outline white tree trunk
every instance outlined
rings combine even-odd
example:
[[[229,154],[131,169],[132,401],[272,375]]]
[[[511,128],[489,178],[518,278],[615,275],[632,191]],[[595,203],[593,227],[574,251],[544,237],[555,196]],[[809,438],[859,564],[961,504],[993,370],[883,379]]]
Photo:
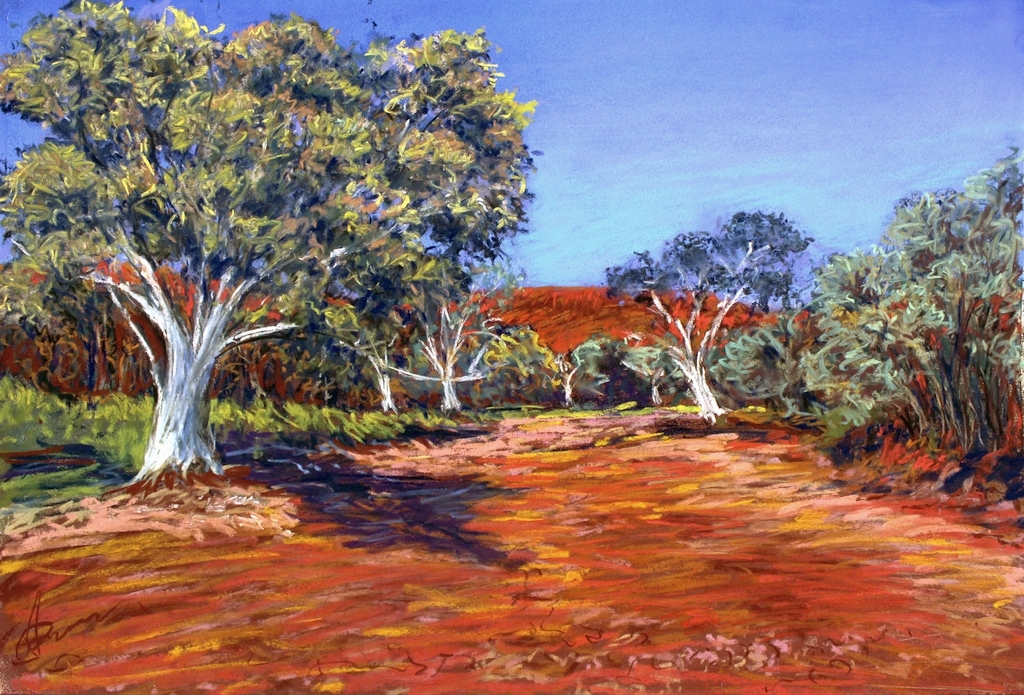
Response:
[[[167,473],[183,478],[190,472],[223,474],[223,470],[215,455],[215,446],[209,422],[210,408],[207,393],[214,363],[224,341],[215,339],[215,344],[200,345],[196,351],[182,332],[171,331],[172,335],[166,336],[166,366],[155,374],[157,392],[152,429],[145,454],[143,465],[135,480],[152,479]]]
[[[720,406],[714,393],[707,381],[705,375],[697,378],[691,386],[694,392],[697,403],[700,408],[700,413],[704,420],[710,424],[714,424],[719,416],[726,414],[728,411]]]
[[[212,371],[217,358],[229,348],[255,340],[279,335],[298,326],[291,324],[281,324],[244,329],[228,335],[229,326],[237,309],[257,281],[250,279],[233,284],[234,268],[225,272],[211,296],[197,295],[195,307],[188,322],[163,288],[150,261],[126,243],[120,249],[138,275],[140,282],[131,284],[99,272],[90,275],[93,281],[108,287],[112,301],[121,311],[148,359],[156,390],[153,423],[142,466],[132,483],[159,479],[167,475],[183,479],[191,472],[223,474],[223,468],[216,459],[214,442],[209,422],[210,408],[208,393]],[[132,304],[145,315],[164,341],[163,359],[157,359],[157,353],[146,334],[125,307],[126,302]]]
[[[566,355],[560,354],[555,357],[555,364],[563,392],[563,403],[565,408],[571,408],[574,404],[573,394],[575,383],[574,378],[579,370],[579,366],[574,366],[572,362],[568,359]]]
[[[182,478],[190,472],[223,474],[223,469],[215,457],[214,441],[209,423],[210,408],[206,393],[210,379],[194,373],[190,376],[164,384],[156,399],[153,427],[146,449],[143,466],[136,479],[155,478],[166,472]]]
[[[456,413],[461,411],[462,405],[458,397],[456,389],[456,383],[452,369],[446,369],[442,375],[441,380],[442,390],[443,394],[442,409],[445,413]]]
[[[423,320],[425,335],[419,343],[434,375],[421,375],[383,362],[384,368],[417,381],[438,382],[442,389],[442,410],[446,413],[458,413],[463,407],[457,393],[457,383],[483,380],[494,367],[489,365],[485,371],[480,369],[481,360],[485,357],[488,346],[499,337],[488,330],[466,331],[466,325],[471,317],[469,313],[458,313],[453,317],[446,307],[442,307],[439,313],[438,329],[434,330],[432,325]],[[459,356],[467,346],[467,336],[480,336],[479,349],[462,376],[455,376],[459,363]]]
[[[378,388],[381,395],[381,407],[382,411],[387,412],[397,413],[398,411],[393,398],[390,379],[385,374],[378,374],[377,379]]]
[[[710,424],[716,422],[718,416],[726,414],[728,411],[720,406],[707,378],[706,372],[702,365],[690,361],[677,354],[672,354],[673,359],[681,370],[699,408],[701,417]]]
[[[398,412],[397,408],[394,402],[387,362],[374,356],[368,356],[375,373],[375,378],[379,392],[381,396],[381,409],[385,412]]]
[[[651,382],[651,404],[656,407],[663,405],[663,401],[660,393],[658,381],[656,378],[652,377]]]
[[[708,380],[705,365],[708,354],[729,311],[744,295],[746,288],[742,287],[720,304],[710,326],[701,339],[698,349],[694,352],[693,345],[698,315],[705,301],[699,297],[695,299],[685,326],[664,307],[656,292],[651,291],[650,294],[655,312],[661,315],[669,326],[677,330],[682,343],[680,347],[668,347],[670,358],[679,366],[700,410],[700,414],[709,424],[713,424],[719,416],[729,412],[720,406]],[[752,244],[750,250],[740,265],[744,264],[754,252]]]

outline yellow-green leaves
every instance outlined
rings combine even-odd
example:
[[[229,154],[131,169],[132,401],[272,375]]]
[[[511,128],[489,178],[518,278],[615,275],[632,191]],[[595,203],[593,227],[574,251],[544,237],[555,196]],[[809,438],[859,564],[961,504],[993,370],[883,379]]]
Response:
[[[0,211],[4,216],[4,226],[8,233],[27,232],[44,223],[65,231],[85,223],[95,210],[90,204],[101,181],[92,163],[75,147],[53,143],[45,143],[39,148],[27,151],[3,182],[3,199],[0,203]]]
[[[223,23],[211,32],[206,26],[199,25],[197,21],[185,12],[177,9],[173,7],[169,7],[162,21],[162,26],[167,29],[166,14],[170,14],[174,20],[173,25],[180,36],[186,39],[195,39],[201,36],[212,36],[222,33],[224,29]]]
[[[0,108],[48,126],[49,143],[26,152],[5,183],[0,200],[6,234],[22,241],[23,248],[59,248],[63,254],[43,254],[52,270],[89,272],[114,258],[143,257],[158,270],[213,300],[223,278],[259,295],[261,309],[235,318],[252,320],[305,305],[331,287],[345,286],[349,295],[377,292],[376,278],[398,297],[412,284],[438,281],[465,284],[464,261],[494,260],[504,240],[522,229],[530,160],[521,135],[533,107],[496,88],[498,77],[483,32],[467,35],[449,31],[393,47],[378,41],[363,56],[338,43],[333,33],[296,16],[251,26],[226,40],[173,7],[157,20],[137,19],[122,5],[79,2],[32,25],[17,52],[0,60]]]

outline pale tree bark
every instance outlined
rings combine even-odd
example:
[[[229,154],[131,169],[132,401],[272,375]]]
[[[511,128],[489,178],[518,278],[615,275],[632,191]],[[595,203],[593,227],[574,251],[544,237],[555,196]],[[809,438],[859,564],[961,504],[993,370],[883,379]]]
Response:
[[[695,350],[693,345],[695,336],[697,317],[703,305],[703,299],[695,297],[685,324],[668,310],[654,292],[650,293],[654,310],[661,315],[678,333],[682,344],[668,348],[669,356],[679,369],[700,411],[700,417],[712,424],[729,411],[720,405],[708,379],[707,359],[727,313],[742,296],[742,289],[720,304],[711,325]]]
[[[467,331],[466,327],[471,317],[468,313],[458,313],[454,316],[445,306],[439,313],[439,329],[433,332],[427,326],[426,335],[421,342],[423,352],[434,375],[423,375],[393,366],[388,365],[392,371],[414,380],[439,383],[442,391],[442,410],[447,413],[454,413],[462,410],[462,404],[458,396],[456,384],[481,380],[488,375],[480,369],[480,364],[490,344],[496,337],[488,331]],[[457,376],[458,362],[468,345],[469,336],[483,337],[483,341],[467,369],[465,374]]]
[[[728,412],[725,408],[721,407],[714,392],[709,383],[704,365],[696,358],[684,355],[676,348],[670,348],[670,356],[680,369],[700,410],[700,414],[707,422],[712,423],[720,416]]]
[[[681,339],[680,345],[668,347],[669,356],[680,370],[700,410],[701,416],[710,423],[729,411],[720,405],[708,379],[706,362],[707,356],[717,337],[726,316],[745,293],[742,288],[719,304],[711,325],[701,338],[700,342],[694,350],[697,319],[703,307],[704,298],[693,296],[693,305],[686,324],[671,314],[654,291],[650,292],[654,309],[671,327],[675,328]]]
[[[443,398],[442,401],[442,410],[447,413],[459,412],[462,408],[462,404],[458,396],[455,385],[456,383],[455,378],[452,373],[449,371],[444,373],[441,381]]]
[[[632,371],[648,380],[650,388],[650,400],[652,405],[656,407],[660,406],[664,403],[660,393],[660,383],[665,374],[664,368],[648,369],[624,359],[621,364]]]
[[[555,357],[555,364],[563,393],[563,403],[565,408],[571,408],[574,404],[573,394],[575,386],[575,378],[580,367],[574,365],[564,354],[560,354]]]
[[[367,358],[374,370],[375,380],[381,399],[380,407],[384,413],[390,412],[397,413],[398,411],[394,401],[393,396],[389,371],[389,358],[386,350],[382,356],[371,354],[367,354]]]
[[[210,407],[208,392],[213,368],[219,356],[232,347],[260,339],[280,335],[294,329],[296,325],[284,323],[228,332],[236,311],[256,281],[250,280],[234,283],[231,271],[221,277],[218,290],[212,298],[199,297],[190,326],[186,324],[156,276],[153,266],[145,258],[126,247],[123,251],[140,281],[130,283],[96,272],[91,276],[94,281],[106,287],[115,304],[126,318],[149,361],[156,393],[152,428],[141,468],[133,482],[160,478],[166,474],[183,479],[191,473],[223,474],[223,469],[216,457],[215,446],[209,421]],[[144,315],[163,342],[163,357],[158,359],[155,346],[129,310],[129,306]]]
[[[374,381],[381,398],[380,405],[382,411],[396,413],[398,412],[393,396],[390,373],[391,367],[390,362],[389,347],[395,343],[394,338],[390,343],[386,344],[381,341],[365,340],[361,337],[354,341],[346,341],[339,338],[339,342],[351,350],[364,357],[370,364],[374,372]]]
[[[718,417],[730,412],[721,406],[710,384],[707,371],[707,358],[717,339],[724,321],[729,312],[745,295],[748,288],[742,285],[730,295],[719,301],[716,312],[709,327],[700,338],[699,345],[694,345],[697,335],[697,321],[706,298],[701,292],[691,292],[692,306],[685,325],[664,306],[654,289],[649,291],[652,301],[653,310],[663,318],[670,328],[674,328],[680,339],[680,345],[667,348],[669,356],[683,374],[704,419],[709,423],[714,423]],[[733,267],[720,262],[737,276],[761,257],[768,248],[755,249],[751,242],[742,259]]]

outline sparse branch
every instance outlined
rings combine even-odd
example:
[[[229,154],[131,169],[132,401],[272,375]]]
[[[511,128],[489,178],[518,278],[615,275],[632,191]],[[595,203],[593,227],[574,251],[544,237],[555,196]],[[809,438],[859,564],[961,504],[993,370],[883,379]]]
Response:
[[[155,269],[148,259],[125,243],[120,247],[131,265],[139,274],[148,297],[144,304],[151,319],[166,333],[174,328],[184,333],[185,329],[178,318],[155,273]]]
[[[226,339],[218,354],[222,354],[235,347],[244,344],[267,338],[286,334],[298,328],[298,324],[287,323],[273,326],[267,326],[244,330],[234,334]]]
[[[423,340],[424,351],[432,367],[439,372],[443,371],[443,363],[438,348],[437,342],[434,336],[428,333]]]
[[[118,282],[111,278],[95,271],[89,277],[96,283],[111,288],[110,295],[116,297],[115,292],[120,292],[131,301],[161,330],[165,329],[167,318],[156,305],[151,302],[147,297],[136,292],[126,283]]]
[[[493,341],[497,339],[496,335],[485,332],[478,332],[478,334],[484,334],[490,336],[490,339],[483,343],[472,360],[467,370],[468,374],[475,375],[480,374],[481,379],[484,375],[478,371],[480,362],[486,353]]]
[[[691,306],[685,330],[682,334],[684,344],[688,353],[693,354],[692,342],[698,318],[703,309],[705,297],[702,293],[691,292]]]
[[[471,373],[473,372],[451,379],[455,383],[462,383],[482,380],[487,377],[486,373],[479,372]]]
[[[417,381],[425,381],[438,382],[443,381],[441,377],[419,374],[400,368],[394,365],[388,365],[388,369],[394,372]]]
[[[639,366],[632,363],[626,360],[622,360],[621,364],[628,369],[642,376],[648,377],[653,374],[653,370],[644,369]]]
[[[699,309],[696,303],[691,311],[690,317],[685,328],[680,320],[674,316],[668,310],[661,301],[655,290],[649,290],[655,312],[663,318],[670,328],[674,326],[679,332],[682,340],[688,352],[692,353],[691,342],[691,336],[695,325],[696,317]]]
[[[706,355],[719,331],[725,318],[728,313],[742,297],[746,292],[745,286],[739,289],[720,306],[713,320],[711,325],[702,338],[700,344],[699,353],[702,357]]]
[[[32,257],[32,254],[27,250],[25,246],[20,243],[15,237],[11,236],[9,240],[13,246],[26,256],[28,257]]]

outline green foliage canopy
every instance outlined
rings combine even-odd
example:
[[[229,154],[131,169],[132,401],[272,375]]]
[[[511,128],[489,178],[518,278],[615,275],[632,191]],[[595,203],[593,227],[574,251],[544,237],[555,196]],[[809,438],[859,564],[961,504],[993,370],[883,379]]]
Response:
[[[250,340],[283,335],[297,326],[288,321],[315,307],[324,294],[368,294],[377,289],[358,282],[362,270],[382,265],[399,278],[435,263],[498,255],[503,240],[522,230],[529,158],[521,137],[532,107],[495,88],[498,78],[485,36],[444,32],[410,44],[374,45],[363,55],[338,43],[333,33],[296,16],[255,25],[227,40],[173,8],[159,21],[135,19],[126,7],[83,1],[33,23],[17,50],[0,61],[0,107],[44,126],[47,141],[24,152],[0,190],[5,235],[16,249],[15,265],[31,270],[34,288],[43,296],[58,297],[77,282],[105,291],[132,321],[152,363],[159,398],[153,436],[188,440],[182,429],[209,430],[200,411],[196,425],[161,419],[159,401],[171,395],[201,410],[213,362],[223,351]],[[186,467],[196,457],[215,470],[207,442],[151,463]]]
[[[1004,447],[1012,430],[1009,415],[1018,396],[1021,347],[1017,326],[1020,308],[1021,253],[1024,249],[1018,226],[1024,193],[1018,155],[968,180],[964,193],[925,194],[901,203],[879,249],[836,256],[818,271],[811,318],[820,333],[815,347],[801,357],[808,388],[820,394],[838,427],[854,426],[896,415],[918,435],[929,435],[968,451]]]

